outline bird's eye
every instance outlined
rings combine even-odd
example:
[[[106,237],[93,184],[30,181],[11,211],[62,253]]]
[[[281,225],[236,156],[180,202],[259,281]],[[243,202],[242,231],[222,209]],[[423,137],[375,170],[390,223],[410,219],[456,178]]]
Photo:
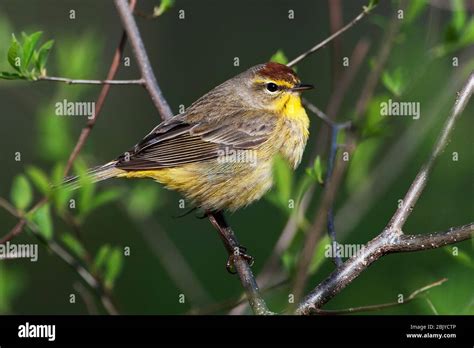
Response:
[[[275,92],[279,89],[277,84],[271,82],[266,84],[266,89],[270,92]]]

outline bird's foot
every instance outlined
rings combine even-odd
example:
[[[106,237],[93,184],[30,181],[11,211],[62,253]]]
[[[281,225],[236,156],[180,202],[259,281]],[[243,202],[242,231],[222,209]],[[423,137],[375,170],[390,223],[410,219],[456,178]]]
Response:
[[[236,274],[237,272],[235,266],[235,261],[236,257],[241,257],[248,263],[250,267],[252,267],[254,263],[254,259],[251,255],[247,254],[247,248],[243,246],[239,246],[234,248],[234,252],[230,255],[229,256],[226,264],[226,268],[228,272],[232,274]]]

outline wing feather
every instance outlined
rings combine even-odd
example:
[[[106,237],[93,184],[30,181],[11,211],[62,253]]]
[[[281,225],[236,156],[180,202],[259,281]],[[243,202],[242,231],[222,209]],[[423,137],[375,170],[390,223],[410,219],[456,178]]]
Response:
[[[230,116],[224,120],[220,117],[219,122],[204,118],[200,121],[189,122],[185,115],[176,116],[162,123],[156,127],[140,142],[129,152],[119,157],[116,166],[121,169],[128,170],[149,170],[173,167],[189,163],[198,162],[217,158],[220,149],[254,149],[269,139],[271,132],[275,127],[269,114],[263,113],[258,116],[253,116],[240,112]],[[194,121],[197,115],[192,115]]]

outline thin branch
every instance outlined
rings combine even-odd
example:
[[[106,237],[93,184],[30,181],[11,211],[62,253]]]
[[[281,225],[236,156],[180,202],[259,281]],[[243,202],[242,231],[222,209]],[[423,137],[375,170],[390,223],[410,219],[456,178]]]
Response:
[[[418,298],[422,294],[433,288],[441,285],[447,281],[447,278],[444,278],[437,281],[427,285],[414,291],[405,299],[401,302],[396,301],[387,303],[357,307],[353,307],[344,309],[332,310],[328,310],[316,309],[314,313],[321,314],[345,314],[361,312],[378,311],[386,308],[395,307],[409,303]]]
[[[108,79],[104,80],[94,80],[78,79],[74,79],[59,77],[44,76],[40,76],[36,81],[47,81],[60,82],[68,84],[77,84],[100,85],[144,85],[144,79],[126,80],[112,80]]]
[[[80,282],[76,282],[73,286],[74,289],[79,295],[82,299],[86,307],[88,314],[92,315],[96,315],[99,314],[98,310],[94,301],[94,297],[93,296],[85,286]]]
[[[144,44],[139,31],[135,20],[133,16],[133,11],[129,7],[126,0],[114,0],[115,5],[122,21],[123,26],[129,39],[143,79],[145,80],[145,86],[155,106],[163,119],[167,119],[173,116],[173,112],[164,97],[158,84],[145,49]]]
[[[438,139],[434,145],[432,153],[427,161],[422,167],[408,190],[401,206],[397,210],[384,230],[364,247],[360,254],[355,255],[347,261],[314,289],[298,306],[297,314],[309,314],[319,308],[342,290],[371,264],[384,255],[392,253],[415,251],[437,248],[472,238],[474,233],[474,223],[449,229],[448,231],[421,235],[405,235],[402,231],[402,227],[413,210],[415,204],[425,187],[436,160],[447,145],[455,124],[468,103],[474,91],[474,73],[471,73],[463,88],[458,94],[456,101]]]
[[[466,225],[455,227],[443,232],[415,235],[410,236],[406,235],[401,236],[398,240],[395,240],[389,230],[384,231],[363,247],[360,252],[349,259],[338,269],[333,272],[329,277],[318,285],[298,306],[296,313],[305,315],[314,313],[356,278],[374,262],[383,256],[392,253],[418,251],[432,249],[459,242],[472,238],[474,233],[474,222]]]
[[[238,274],[243,287],[248,299],[250,305],[255,314],[260,315],[270,315],[274,313],[269,310],[265,302],[260,294],[258,286],[250,266],[246,260],[239,251],[241,246],[231,228],[226,222],[222,213],[218,212],[219,213],[208,213],[209,219],[212,224],[219,232],[229,256],[229,260],[235,268]]]
[[[390,221],[389,226],[396,230],[401,230],[408,217],[411,213],[417,201],[425,187],[429,176],[437,159],[448,144],[448,140],[454,128],[455,123],[462,113],[469,101],[474,90],[474,71],[469,77],[466,84],[458,95],[450,116],[445,123],[438,139],[434,146],[431,156],[421,169],[415,179],[404,198],[402,203]]]
[[[78,275],[93,289],[97,292],[106,311],[111,315],[115,315],[120,314],[114,304],[109,292],[105,287],[101,279],[93,275],[71,254],[62,246],[53,239],[48,240],[44,238],[38,230],[37,226],[30,222],[27,222],[29,228],[37,239],[41,242],[57,256],[73,268]]]
[[[353,26],[372,11],[375,7],[375,4],[371,9],[364,7],[363,11],[350,22],[346,25],[324,40],[317,44],[307,51],[303,53],[294,59],[287,63],[287,66],[291,67],[295,65],[310,55],[314,53],[318,50],[326,46],[330,42],[340,35]]]
[[[114,304],[108,291],[100,278],[93,275],[72,255],[69,252],[53,239],[46,239],[39,231],[38,227],[32,222],[23,219],[19,221],[23,221],[28,227],[36,238],[55,254],[75,270],[78,275],[92,288],[98,293],[105,308],[109,314],[119,314]],[[13,210],[12,214],[15,216],[19,216],[22,214],[14,208],[9,203],[8,211]],[[0,244],[5,244],[2,241]]]

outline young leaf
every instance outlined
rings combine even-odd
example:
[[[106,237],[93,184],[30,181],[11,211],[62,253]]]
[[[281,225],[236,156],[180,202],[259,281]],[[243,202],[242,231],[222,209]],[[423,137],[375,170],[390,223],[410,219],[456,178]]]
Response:
[[[286,56],[282,50],[280,48],[270,59],[270,61],[282,64],[287,64],[288,62],[288,60]]]
[[[279,156],[275,158],[273,167],[275,184],[276,191],[279,202],[282,206],[286,206],[290,197],[292,188],[292,173],[290,168],[287,162]]]
[[[72,234],[68,233],[65,233],[61,235],[61,239],[64,244],[77,256],[81,259],[83,259],[86,253],[86,251],[80,241],[75,238]]]
[[[12,41],[10,47],[8,51],[8,61],[12,67],[12,68],[21,73],[22,73],[21,68],[21,62],[23,59],[23,51],[21,46],[14,35],[13,33],[12,35]]]
[[[114,201],[118,199],[122,194],[123,193],[121,190],[115,189],[111,189],[109,190],[100,192],[94,197],[91,206],[91,211],[101,206]]]
[[[93,267],[94,272],[98,273],[100,269],[102,269],[106,262],[110,253],[111,249],[109,244],[104,244],[106,245],[102,245],[96,255]]]
[[[174,5],[174,0],[161,0],[161,2],[159,6],[155,6],[154,9],[153,13],[153,17],[157,17],[162,15]]]
[[[79,184],[80,184],[78,205],[80,216],[83,217],[89,213],[93,207],[93,201],[95,190],[95,185],[91,177],[87,173],[87,166],[81,161],[76,161],[75,166],[76,172],[79,177]]]
[[[33,57],[34,50],[42,34],[41,30],[28,36],[24,33],[22,33],[24,39],[23,46],[23,53],[24,51],[23,57],[22,66],[24,70],[27,70],[32,57]]]
[[[54,186],[54,190],[52,190],[52,196],[55,206],[56,211],[60,214],[69,206],[67,202],[73,194],[73,192],[60,184],[64,181],[63,180],[64,167],[61,163],[57,163],[53,169],[51,175],[51,180]]]
[[[123,255],[122,251],[118,248],[114,248],[110,253],[107,260],[105,273],[104,278],[106,288],[113,288],[116,279],[120,273],[123,267]]]
[[[322,264],[327,258],[325,254],[326,251],[331,242],[328,236],[326,234],[319,243],[316,249],[309,268],[309,274],[314,274],[319,268]]]
[[[127,201],[128,202],[127,207],[130,215],[136,218],[140,219],[145,218],[151,215],[154,211],[158,205],[160,201],[160,191],[159,187],[154,183],[150,183],[145,182],[141,183],[138,183],[131,191]]]
[[[50,240],[53,235],[53,225],[51,217],[50,208],[49,204],[45,204],[36,210],[32,215],[31,219],[38,227],[39,232],[46,240]]]
[[[45,75],[46,73],[45,68],[49,53],[54,44],[54,40],[49,40],[41,46],[37,52],[36,65],[37,69],[40,73],[41,75]]]
[[[46,194],[49,193],[51,187],[47,176],[45,172],[38,168],[39,167],[29,166],[26,171],[31,180],[36,187],[42,194]]]
[[[15,207],[20,210],[23,211],[30,205],[32,201],[33,195],[30,183],[24,175],[18,175],[14,180],[12,185],[11,192],[11,199]]]
[[[312,168],[307,168],[306,173],[317,182],[320,184],[324,184],[323,174],[324,170],[323,169],[323,165],[321,161],[320,156],[318,155],[315,160]]]
[[[396,69],[391,73],[387,71],[384,71],[382,77],[382,81],[385,87],[396,96],[399,97],[402,93],[405,86],[404,75],[402,69],[399,67]]]
[[[412,23],[423,11],[427,4],[427,0],[412,0],[408,3],[408,7],[406,11],[406,23]]]
[[[23,79],[25,78],[21,75],[17,73],[1,72],[0,73],[0,79],[11,80]]]

